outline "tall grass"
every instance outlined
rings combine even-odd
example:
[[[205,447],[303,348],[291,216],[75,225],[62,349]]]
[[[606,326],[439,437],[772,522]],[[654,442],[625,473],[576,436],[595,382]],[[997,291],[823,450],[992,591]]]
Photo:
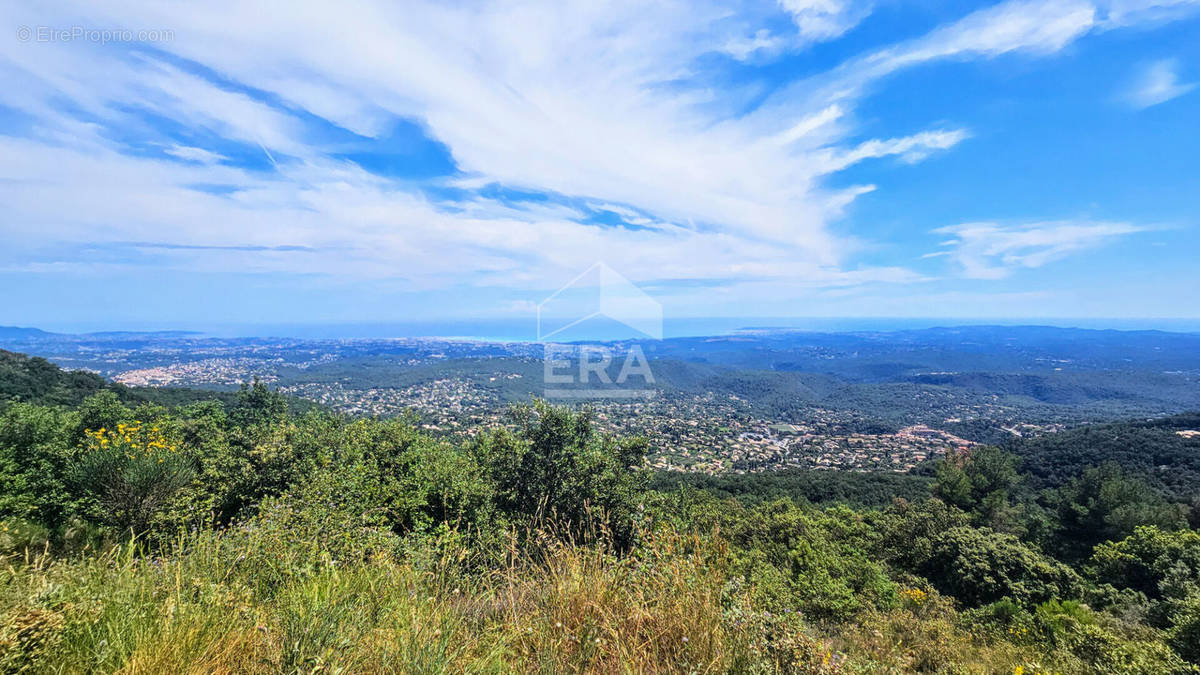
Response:
[[[550,531],[511,532],[500,564],[475,565],[471,547],[453,532],[409,544],[403,556],[380,551],[363,561],[338,561],[321,551],[280,540],[274,533],[242,528],[223,533],[204,531],[181,537],[171,552],[143,555],[136,541],[113,547],[104,554],[58,560],[42,552],[8,560],[0,574],[0,672],[247,673],[454,673],[469,672],[686,673],[763,672],[836,673],[966,672],[1011,674],[1019,664],[1030,674],[1047,656],[1005,640],[987,640],[963,630],[949,602],[915,590],[905,606],[890,612],[868,612],[845,624],[820,626],[795,613],[776,615],[755,608],[755,587],[732,573],[731,555],[720,539],[666,531],[647,537],[631,552],[618,556],[598,538],[579,544]],[[1084,666],[1058,661],[1057,672],[1086,672]]]
[[[136,542],[115,547],[103,555],[60,561],[40,554],[9,561],[3,571],[1,642],[3,670],[41,672],[512,672],[726,672],[771,663],[776,646],[756,642],[730,618],[748,611],[746,596],[730,595],[720,547],[695,537],[663,535],[642,546],[637,554],[618,558],[602,545],[566,543],[553,536],[513,536],[507,565],[480,572],[460,564],[470,553],[458,544],[429,543],[433,555],[400,558],[381,554],[363,563],[340,564],[328,558],[285,575],[260,564],[275,545],[235,535],[200,532],[181,539],[174,552],[152,557],[138,555]]]

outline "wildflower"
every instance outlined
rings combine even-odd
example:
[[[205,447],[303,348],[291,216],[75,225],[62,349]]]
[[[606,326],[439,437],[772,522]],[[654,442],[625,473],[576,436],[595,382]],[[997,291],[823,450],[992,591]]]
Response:
[[[689,641],[688,637],[687,636],[683,636],[682,638],[682,642],[684,643],[688,643]]]

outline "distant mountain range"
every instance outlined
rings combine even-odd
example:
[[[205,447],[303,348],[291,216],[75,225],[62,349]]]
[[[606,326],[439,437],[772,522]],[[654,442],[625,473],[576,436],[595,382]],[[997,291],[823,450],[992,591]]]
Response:
[[[149,337],[164,338],[198,336],[204,333],[197,331],[175,330],[151,331],[103,331],[83,333],[63,333],[51,332],[36,328],[28,327],[0,326],[0,340],[28,339],[77,338],[94,338],[98,339],[136,337]]]
[[[24,327],[0,326],[0,339],[21,339],[47,337],[57,335],[37,328]]]

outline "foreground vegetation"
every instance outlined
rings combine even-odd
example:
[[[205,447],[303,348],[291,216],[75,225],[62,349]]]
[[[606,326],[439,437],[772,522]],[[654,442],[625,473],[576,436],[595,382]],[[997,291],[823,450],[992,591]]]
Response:
[[[296,415],[278,395],[257,384],[227,403],[203,402],[168,408],[144,402],[132,408],[110,391],[99,391],[75,407],[11,402],[0,410],[0,672],[459,672],[468,671],[699,672],[1200,673],[1200,534],[1190,528],[1188,498],[1153,489],[1114,466],[1085,467],[1055,488],[1036,489],[1017,470],[1019,458],[992,448],[950,458],[937,466],[933,480],[894,480],[904,497],[886,502],[878,496],[893,480],[838,480],[836,490],[820,490],[813,476],[779,477],[757,492],[750,482],[672,484],[643,471],[646,442],[600,435],[584,413],[536,404],[514,408],[509,425],[458,446],[425,436],[408,420],[353,419],[316,411]]]

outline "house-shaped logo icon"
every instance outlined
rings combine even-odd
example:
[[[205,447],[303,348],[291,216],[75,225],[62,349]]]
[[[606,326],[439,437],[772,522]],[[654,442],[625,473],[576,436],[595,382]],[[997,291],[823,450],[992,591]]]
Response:
[[[636,337],[662,340],[662,305],[604,262],[598,262],[541,302],[537,308],[539,342],[570,340],[572,334],[589,322],[600,322],[628,329],[622,338]]]

